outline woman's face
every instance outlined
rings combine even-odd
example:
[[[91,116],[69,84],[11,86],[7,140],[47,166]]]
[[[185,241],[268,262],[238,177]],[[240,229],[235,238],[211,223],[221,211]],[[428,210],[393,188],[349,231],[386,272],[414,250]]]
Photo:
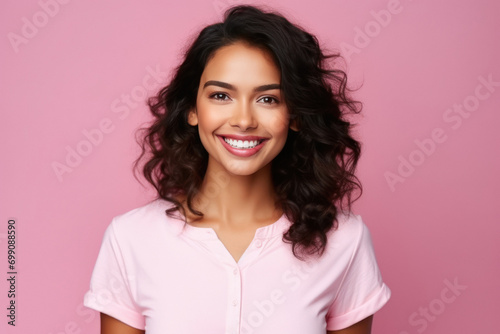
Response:
[[[237,175],[250,175],[265,167],[279,154],[286,142],[289,127],[296,131],[296,127],[289,124],[288,111],[280,89],[280,72],[269,54],[260,49],[241,42],[218,49],[206,65],[201,77],[197,97],[196,110],[190,111],[188,121],[190,125],[197,125],[201,141],[209,155],[209,164],[217,164],[228,172]]]

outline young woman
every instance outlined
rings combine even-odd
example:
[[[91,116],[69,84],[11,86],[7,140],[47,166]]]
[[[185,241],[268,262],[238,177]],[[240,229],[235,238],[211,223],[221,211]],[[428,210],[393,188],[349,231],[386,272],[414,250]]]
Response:
[[[360,143],[351,137],[351,125],[345,118],[349,112],[359,112],[354,101],[347,97],[345,72],[329,67],[327,61],[340,55],[324,55],[316,38],[280,15],[251,6],[237,6],[227,10],[223,22],[205,27],[187,50],[169,85],[148,102],[155,118],[144,137],[140,159],[148,156],[142,172],[158,193],[158,199],[114,218],[106,231],[84,305],[101,312],[101,334],[151,334],[232,333],[289,334],[370,333],[373,316],[389,299],[390,291],[381,279],[368,229],[359,216],[351,212],[352,192],[362,188],[354,173],[360,153]]]

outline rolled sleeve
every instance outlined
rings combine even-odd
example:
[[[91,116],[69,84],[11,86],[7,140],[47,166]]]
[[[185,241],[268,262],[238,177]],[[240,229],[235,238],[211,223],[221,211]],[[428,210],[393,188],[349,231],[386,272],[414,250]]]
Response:
[[[116,222],[114,218],[104,234],[101,246],[92,275],[90,283],[90,288],[85,295],[83,304],[87,307],[109,315],[121,321],[130,326],[144,330],[145,328],[145,322],[141,310],[135,302],[131,292],[131,285],[134,281],[134,276],[127,272],[122,252],[115,233],[115,226]]]
[[[377,264],[372,241],[369,230],[363,222],[361,222],[358,237],[348,266],[345,271],[344,276],[336,295],[335,299],[329,308],[326,316],[327,330],[338,330],[346,328],[377,312],[390,299],[391,291],[382,280],[381,274]]]

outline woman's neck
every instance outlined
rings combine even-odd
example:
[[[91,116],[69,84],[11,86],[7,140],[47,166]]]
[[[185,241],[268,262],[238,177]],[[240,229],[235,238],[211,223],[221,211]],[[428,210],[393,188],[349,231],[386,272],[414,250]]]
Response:
[[[212,167],[208,166],[200,191],[194,198],[193,202],[196,209],[202,211],[204,215],[203,221],[209,222],[217,224],[221,227],[237,228],[240,227],[245,228],[249,225],[261,226],[266,225],[275,221],[280,217],[282,213],[280,209],[275,207],[276,196],[272,182],[271,173],[271,165],[268,164],[255,173],[250,175],[239,175],[231,174],[222,168]]]

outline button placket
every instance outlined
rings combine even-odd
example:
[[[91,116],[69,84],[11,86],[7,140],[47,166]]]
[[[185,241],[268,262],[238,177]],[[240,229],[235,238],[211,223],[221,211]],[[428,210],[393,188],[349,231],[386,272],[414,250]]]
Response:
[[[228,268],[228,272],[229,285],[228,294],[228,305],[227,310],[226,329],[226,333],[239,333],[240,322],[241,300],[241,282],[240,269],[238,265],[234,265]]]

